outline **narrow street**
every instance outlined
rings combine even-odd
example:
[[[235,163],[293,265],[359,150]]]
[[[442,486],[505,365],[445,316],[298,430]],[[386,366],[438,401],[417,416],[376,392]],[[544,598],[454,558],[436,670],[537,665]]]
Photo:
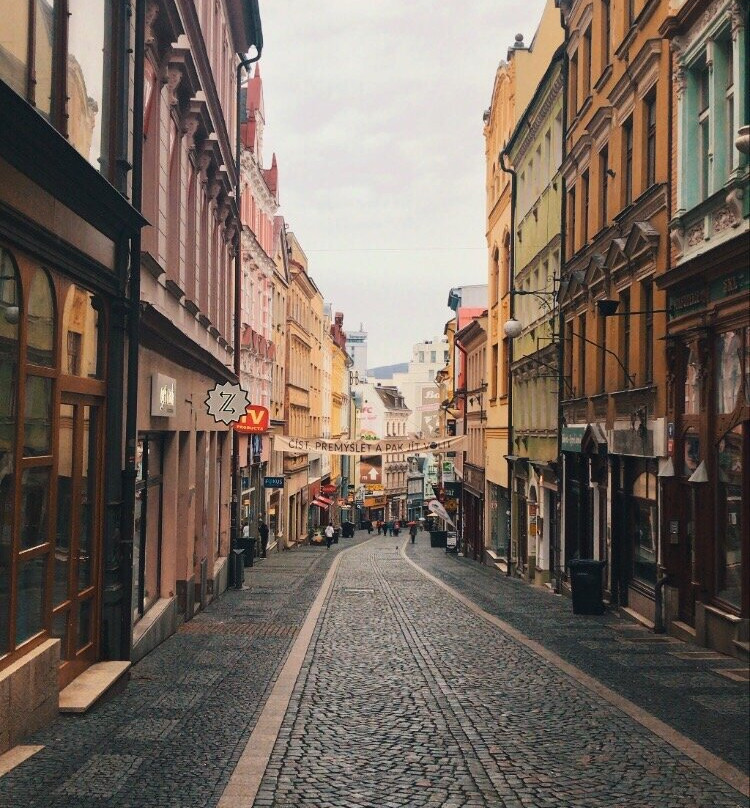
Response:
[[[426,532],[411,547],[407,538],[384,538],[360,532],[329,549],[305,547],[273,554],[248,571],[243,591],[229,591],[133,668],[126,688],[83,716],[63,716],[27,741],[42,748],[0,780],[0,805],[59,808],[245,806],[535,806],[729,807],[747,805],[747,797],[734,788],[748,782],[748,685],[721,673],[737,667],[736,661],[654,634],[611,613],[600,617],[573,617],[569,602],[430,547]],[[271,759],[257,763],[264,745]],[[289,675],[298,656],[300,675]]]

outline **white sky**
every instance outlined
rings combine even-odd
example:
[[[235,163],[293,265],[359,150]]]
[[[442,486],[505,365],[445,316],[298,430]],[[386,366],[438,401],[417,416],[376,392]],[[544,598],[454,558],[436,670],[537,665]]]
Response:
[[[263,161],[269,166],[273,150],[278,154],[281,210],[308,256],[310,274],[333,309],[344,313],[344,329],[356,330],[361,322],[368,333],[368,367],[409,360],[413,344],[440,334],[451,313],[446,304],[451,286],[486,282],[483,111],[489,106],[495,71],[519,31],[528,45],[541,15],[543,0],[520,3],[474,0],[461,3],[432,0],[322,0],[314,4],[297,0],[260,0],[265,48],[261,62],[266,114]]]

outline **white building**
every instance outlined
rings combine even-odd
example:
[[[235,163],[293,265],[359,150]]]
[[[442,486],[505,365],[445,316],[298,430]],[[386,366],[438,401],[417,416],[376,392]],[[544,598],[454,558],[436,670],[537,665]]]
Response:
[[[361,323],[359,331],[348,331],[346,337],[346,351],[351,358],[353,363],[351,370],[359,379],[364,380],[367,378],[367,335]]]

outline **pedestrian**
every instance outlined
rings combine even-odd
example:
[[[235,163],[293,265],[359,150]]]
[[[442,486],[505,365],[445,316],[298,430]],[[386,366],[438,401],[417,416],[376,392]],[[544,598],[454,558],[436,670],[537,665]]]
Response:
[[[380,520],[376,520],[376,524],[377,532],[378,535],[381,535],[382,528],[382,524]]]
[[[325,528],[324,534],[325,532],[326,543],[327,549],[330,549],[331,544],[333,540],[334,533],[334,529],[332,524],[328,524]]]
[[[412,523],[409,530],[411,539],[411,543],[414,545],[417,532],[417,527],[416,523]]]
[[[244,539],[248,539],[250,537],[250,533],[249,522],[246,522],[243,524],[241,537]]]
[[[266,558],[269,533],[269,529],[266,523],[261,519],[258,520],[258,529],[260,540],[261,557]]]
[[[372,532],[373,527],[372,522],[369,518],[366,523],[368,534],[371,534]]]

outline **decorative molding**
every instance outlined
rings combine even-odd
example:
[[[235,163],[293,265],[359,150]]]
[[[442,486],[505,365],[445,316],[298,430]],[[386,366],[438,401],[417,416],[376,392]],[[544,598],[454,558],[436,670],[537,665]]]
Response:
[[[703,241],[705,237],[705,229],[703,219],[701,221],[692,226],[687,232],[686,237],[686,246],[689,248],[695,246]]]

